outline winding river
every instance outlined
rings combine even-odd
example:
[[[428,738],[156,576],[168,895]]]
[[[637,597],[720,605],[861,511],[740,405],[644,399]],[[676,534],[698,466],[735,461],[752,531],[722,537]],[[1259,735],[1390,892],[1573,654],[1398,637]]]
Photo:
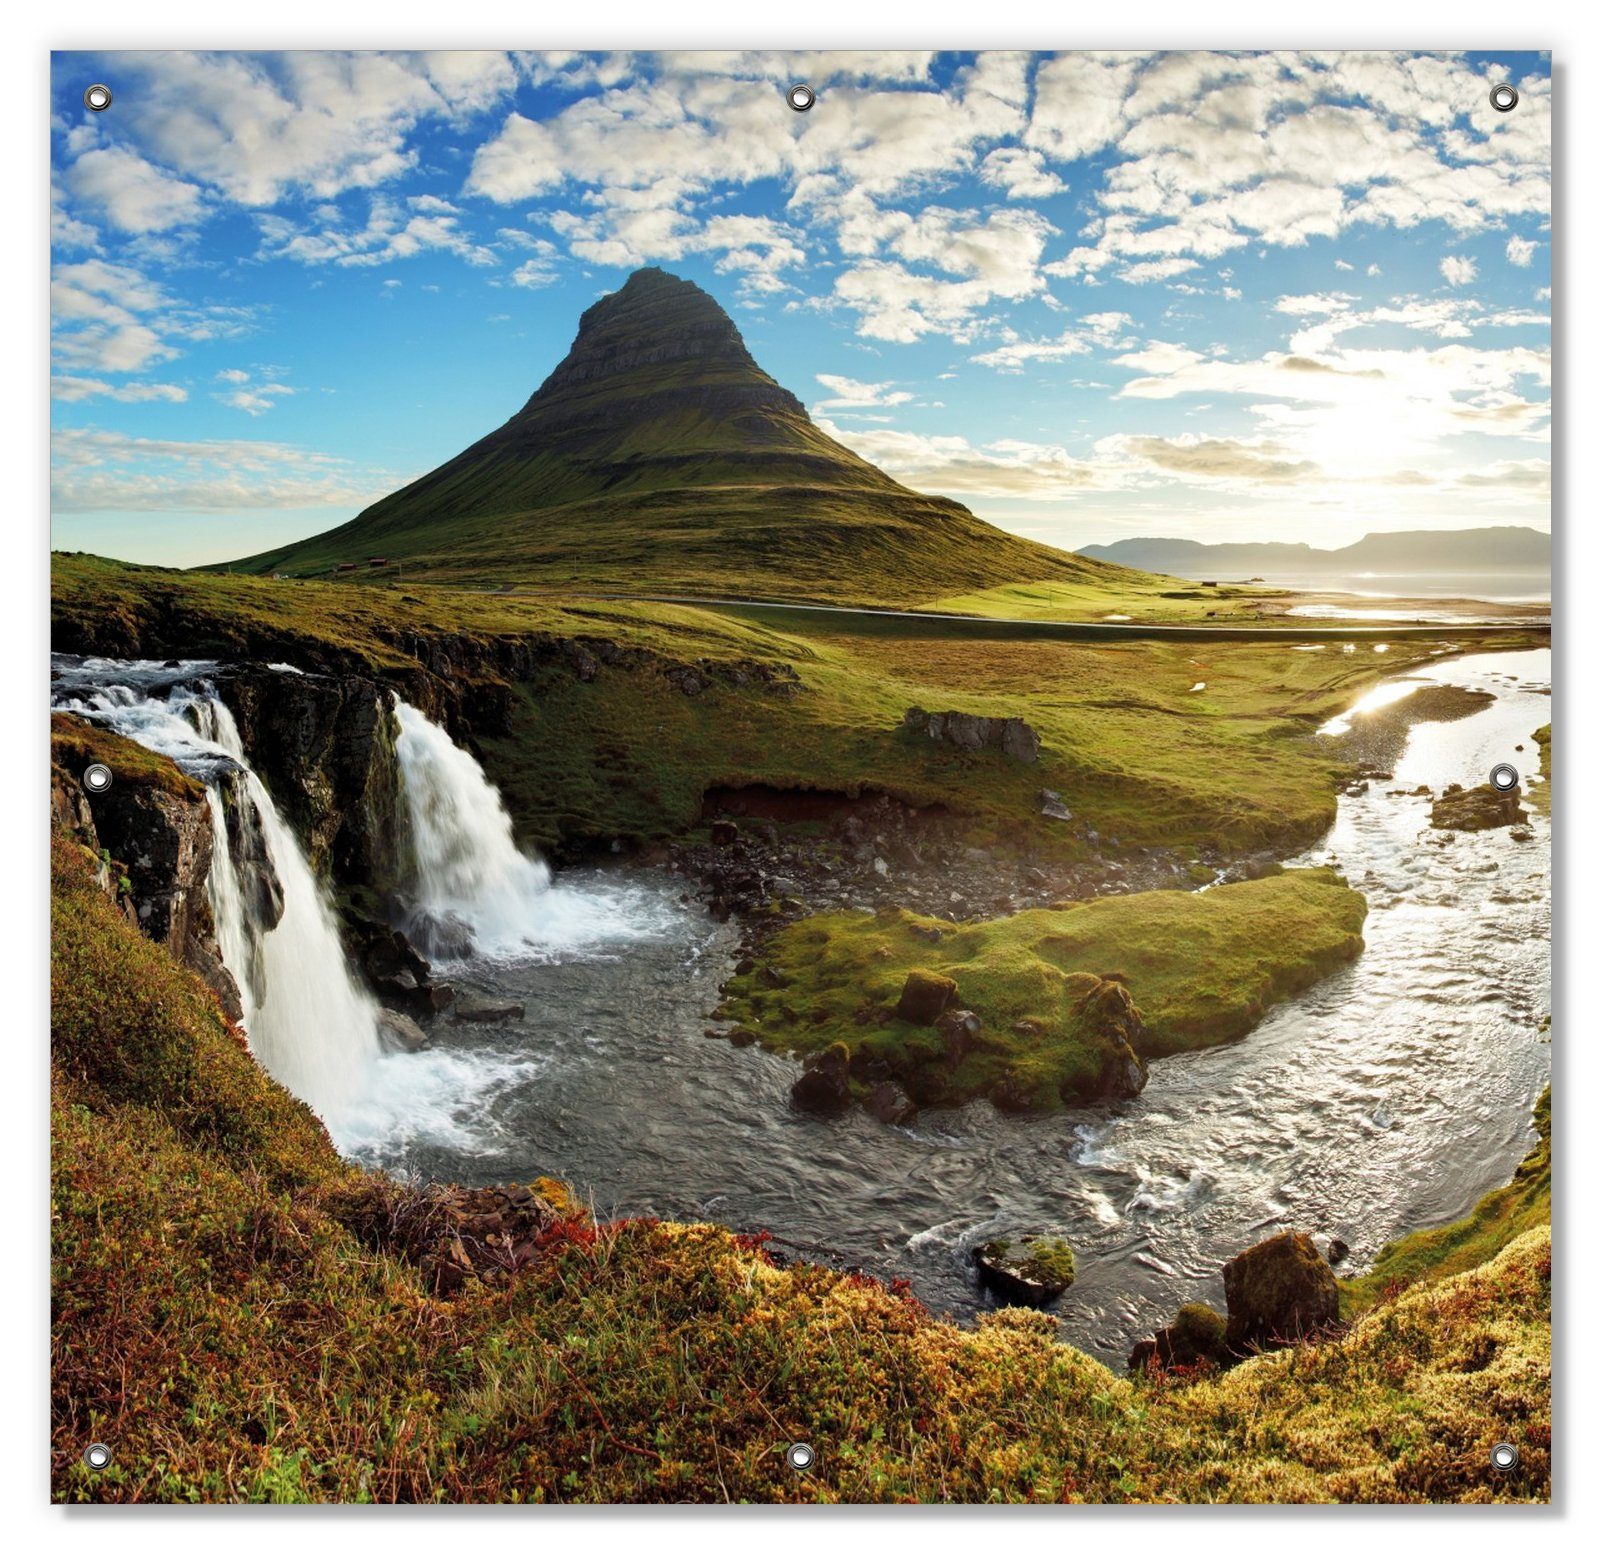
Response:
[[[1410,669],[1406,679],[1485,689],[1497,700],[1462,721],[1415,726],[1391,779],[1342,800],[1332,832],[1299,862],[1336,863],[1370,899],[1366,952],[1355,964],[1275,1011],[1242,1043],[1157,1062],[1143,1095],[1117,1112],[1069,1111],[1045,1118],[1007,1118],[981,1103],[890,1129],[857,1112],[832,1121],[796,1114],[785,1104],[793,1063],[703,1036],[735,939],[681,899],[682,883],[645,870],[563,875],[561,884],[615,910],[628,936],[592,938],[533,960],[479,958],[444,969],[458,984],[525,1003],[527,1018],[502,1027],[437,1026],[433,1051],[386,1058],[366,1104],[343,1122],[341,1145],[368,1163],[477,1184],[552,1173],[576,1184],[602,1215],[648,1213],[772,1230],[780,1249],[906,1277],[930,1308],[968,1317],[985,1303],[969,1272],[972,1246],[1003,1230],[1052,1229],[1077,1247],[1081,1278],[1058,1306],[1062,1337],[1113,1362],[1185,1300],[1223,1301],[1219,1266],[1241,1248],[1285,1226],[1343,1238],[1358,1272],[1394,1234],[1454,1219],[1508,1175],[1534,1138],[1528,1114],[1549,1073],[1550,839],[1546,819],[1532,817],[1533,840],[1431,831],[1427,800],[1392,791],[1481,782],[1497,760],[1535,771],[1534,730],[1550,720],[1550,652],[1480,653]]]

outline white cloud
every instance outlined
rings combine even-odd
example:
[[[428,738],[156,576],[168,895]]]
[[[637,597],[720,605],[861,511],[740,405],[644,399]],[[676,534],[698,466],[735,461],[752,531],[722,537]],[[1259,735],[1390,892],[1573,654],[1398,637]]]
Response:
[[[244,206],[265,207],[295,193],[326,199],[353,189],[372,189],[415,167],[419,158],[407,140],[419,121],[482,112],[508,97],[516,84],[516,68],[507,54],[461,51],[413,54],[308,50],[266,54],[153,51],[114,56],[108,62],[140,109],[124,121],[124,132],[136,139],[141,150],[180,177],[215,189],[221,196]]]
[[[1464,286],[1477,277],[1477,267],[1475,262],[1470,256],[1448,255],[1441,259],[1439,267],[1441,274],[1448,284],[1454,287]]]
[[[818,373],[815,380],[829,390],[832,397],[817,403],[815,410],[848,410],[875,407],[893,407],[911,402],[914,397],[910,392],[896,389],[892,383],[869,383],[838,375]]]
[[[195,223],[203,213],[200,186],[169,174],[123,146],[111,146],[85,151],[70,168],[66,178],[74,196],[101,211],[113,225],[127,232],[139,234],[158,232]]]
[[[270,410],[278,399],[296,393],[292,387],[279,381],[274,373],[258,374],[235,368],[219,370],[215,375],[216,380],[228,387],[212,395],[217,402],[256,417]]]
[[[1088,353],[1094,348],[1114,347],[1134,321],[1123,312],[1103,312],[1083,316],[1078,326],[1068,326],[1055,338],[1014,340],[973,357],[976,363],[1009,372],[1021,371],[1026,362],[1054,361]]]
[[[187,392],[182,386],[166,383],[136,382],[113,384],[105,380],[65,374],[52,375],[51,386],[52,398],[71,403],[103,398],[125,403],[169,402],[180,403],[187,401]]]
[[[137,372],[180,355],[177,341],[214,339],[241,332],[249,323],[250,311],[233,306],[182,303],[137,268],[95,258],[54,266],[51,285],[52,347],[55,360],[63,367],[97,374]]]
[[[1210,482],[1281,485],[1324,479],[1323,471],[1309,459],[1299,458],[1285,444],[1268,439],[1242,440],[1185,434],[1178,437],[1140,436],[1111,437],[1098,444],[1098,453],[1123,452],[1164,472]]]
[[[455,208],[431,196],[413,196],[402,202],[385,195],[374,195],[369,202],[366,223],[360,227],[336,224],[321,225],[317,230],[303,229],[284,217],[267,214],[258,216],[263,255],[292,259],[305,264],[332,263],[341,266],[375,266],[433,251],[451,252],[475,267],[493,266],[498,260],[493,248],[473,241],[460,227]]]
[[[1005,191],[1008,199],[1042,199],[1065,192],[1068,186],[1045,165],[1045,159],[1039,151],[1027,148],[1007,147],[994,150],[986,156],[979,170],[981,181]]]
[[[1064,161],[1102,151],[1113,157],[1098,197],[1100,212],[1055,273],[1092,276],[1115,262],[1142,267],[1185,256],[1204,260],[1250,241],[1291,247],[1365,223],[1407,228],[1432,219],[1464,232],[1520,214],[1545,214],[1550,202],[1550,85],[1542,79],[1529,82],[1532,116],[1517,127],[1494,124],[1482,77],[1458,56],[1342,53],[1166,54],[1146,62],[1127,56],[1077,56],[1040,67],[1034,119],[1025,141]],[[1142,268],[1142,279],[1171,279],[1171,274]]]
[[[401,477],[353,466],[344,460],[282,444],[242,440],[184,441],[133,437],[120,432],[94,428],[59,429],[52,437],[52,511],[59,514],[128,511],[171,512],[319,508],[357,509],[404,482]]]
[[[898,430],[871,428],[842,428],[823,418],[817,423],[827,433],[915,489],[956,496],[1049,500],[1076,491],[1101,488],[1108,483],[1110,473],[1090,462],[1074,458],[1061,447],[1006,439],[978,446],[959,436],[926,436]]]
[[[1513,236],[1508,239],[1506,247],[1506,257],[1511,264],[1520,267],[1529,267],[1535,251],[1538,245],[1533,241]]]

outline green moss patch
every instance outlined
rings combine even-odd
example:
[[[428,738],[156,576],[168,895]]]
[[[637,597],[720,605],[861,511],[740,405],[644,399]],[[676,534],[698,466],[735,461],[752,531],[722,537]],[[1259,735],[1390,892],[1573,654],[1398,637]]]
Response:
[[[126,787],[153,788],[186,799],[202,799],[205,786],[182,772],[170,758],[154,753],[132,741],[70,714],[53,713],[51,717],[51,751],[53,763],[78,776],[91,764],[103,764],[113,773],[114,781]]]
[[[719,1014],[775,1050],[800,1057],[842,1041],[851,1052],[854,1087],[893,1075],[923,1104],[956,1102],[1004,1088],[998,1098],[1039,1109],[1108,1093],[1130,1045],[1143,1058],[1233,1040],[1253,1028],[1267,1009],[1353,959],[1361,951],[1366,902],[1330,870],[1302,870],[1196,893],[1169,891],[1117,896],[980,923],[954,924],[904,911],[817,915],[783,929],[767,944],[764,963],[730,982]],[[954,1059],[939,1030],[900,1019],[894,1014],[910,973],[934,973],[956,982],[959,1002],[984,1022],[978,1043]]]

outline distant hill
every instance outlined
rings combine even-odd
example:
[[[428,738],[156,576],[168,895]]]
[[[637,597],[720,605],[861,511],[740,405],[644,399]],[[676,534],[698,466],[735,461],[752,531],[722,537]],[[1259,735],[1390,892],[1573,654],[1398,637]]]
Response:
[[[375,557],[403,565],[408,578],[907,604],[1021,581],[1103,582],[1124,576],[1106,564],[1013,536],[978,519],[958,502],[911,491],[818,429],[799,400],[758,367],[730,318],[712,297],[691,283],[651,267],[585,311],[570,352],[514,417],[443,465],[325,534],[232,564],[236,570],[310,575],[352,566],[367,574]]]
[[[1403,573],[1541,571],[1550,569],[1551,545],[1548,533],[1525,527],[1499,526],[1455,531],[1405,531],[1373,533],[1346,547],[1327,551],[1302,544],[1278,542],[1210,544],[1184,539],[1134,539],[1083,547],[1078,554],[1130,567],[1191,577],[1216,574],[1222,578],[1327,572],[1337,576],[1370,571]]]

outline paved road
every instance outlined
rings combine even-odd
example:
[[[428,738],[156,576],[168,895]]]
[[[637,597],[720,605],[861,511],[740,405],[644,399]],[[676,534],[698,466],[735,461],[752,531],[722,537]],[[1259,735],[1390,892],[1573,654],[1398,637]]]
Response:
[[[749,614],[812,614],[843,618],[842,626],[917,635],[919,628],[938,622],[941,636],[966,635],[981,638],[1032,638],[1098,641],[1157,639],[1308,642],[1393,641],[1410,639],[1473,640],[1505,636],[1515,631],[1550,636],[1550,618],[1536,618],[1527,622],[1384,624],[1368,622],[1334,622],[1324,619],[1268,624],[1236,623],[1163,624],[1130,622],[1066,622],[929,612],[661,594],[592,594],[581,597],[610,600],[679,604]]]

